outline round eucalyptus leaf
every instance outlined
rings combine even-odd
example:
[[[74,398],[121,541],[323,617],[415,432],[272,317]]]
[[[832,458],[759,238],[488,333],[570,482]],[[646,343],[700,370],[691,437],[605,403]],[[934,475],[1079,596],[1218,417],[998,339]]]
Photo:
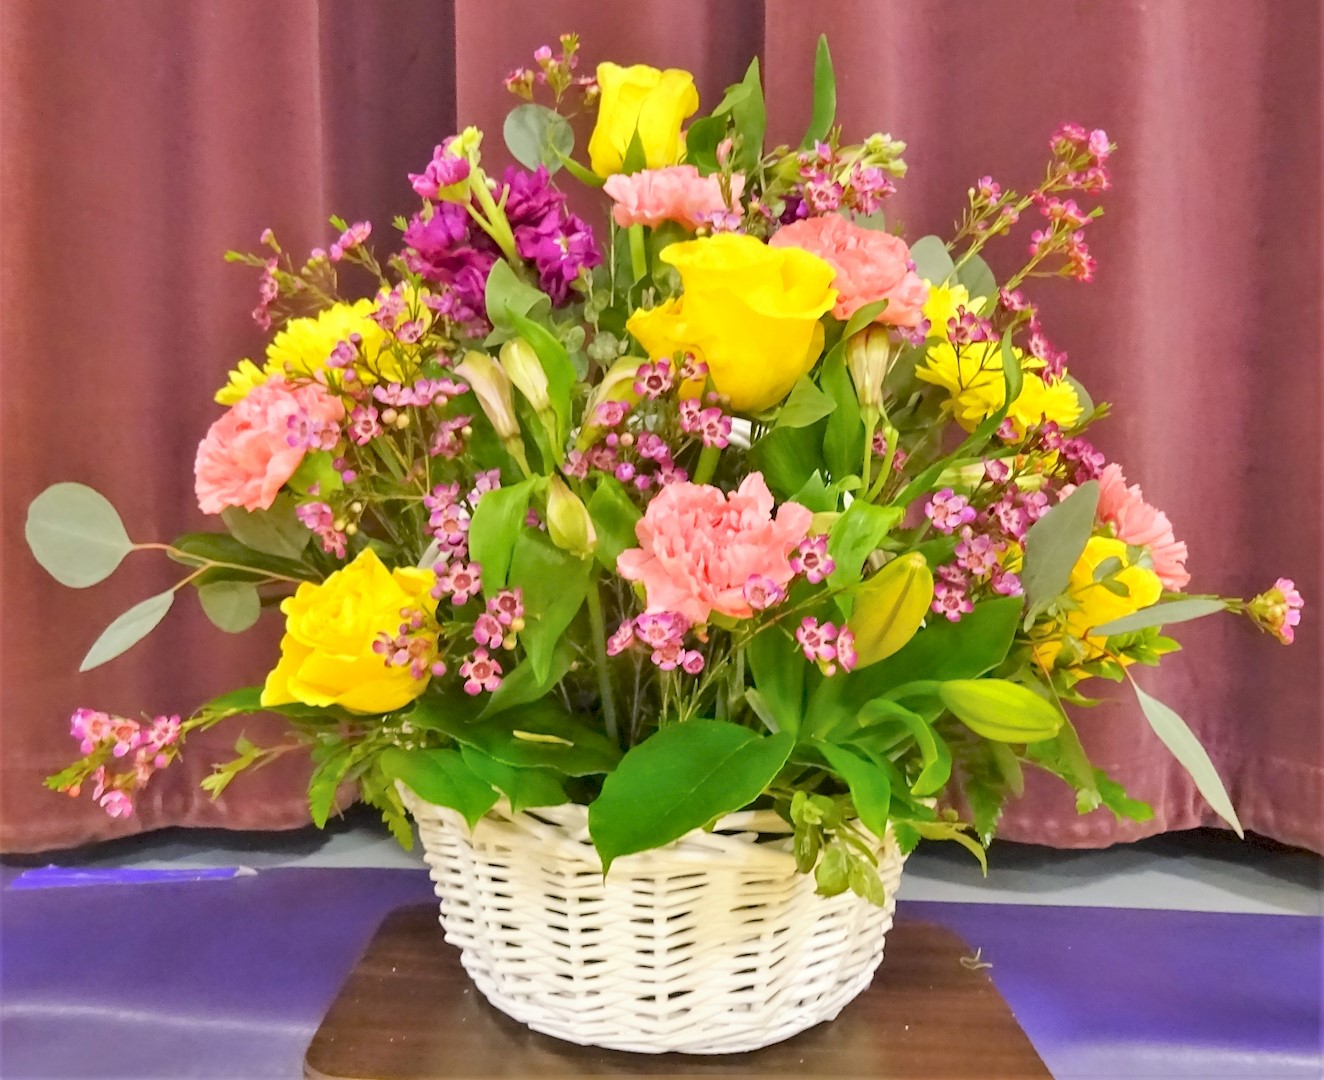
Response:
[[[508,148],[519,163],[530,169],[543,165],[552,174],[562,166],[562,155],[569,156],[574,147],[574,134],[567,120],[551,109],[531,103],[518,106],[511,110],[504,123],[503,134]]]
[[[254,625],[260,616],[261,606],[259,594],[251,582],[230,580],[215,582],[201,586],[197,590],[202,609],[210,621],[221,630],[231,633],[241,633]]]
[[[61,584],[74,588],[86,588],[108,578],[133,547],[119,515],[111,503],[92,488],[76,483],[58,483],[44,490],[30,505],[24,534],[34,557]]]

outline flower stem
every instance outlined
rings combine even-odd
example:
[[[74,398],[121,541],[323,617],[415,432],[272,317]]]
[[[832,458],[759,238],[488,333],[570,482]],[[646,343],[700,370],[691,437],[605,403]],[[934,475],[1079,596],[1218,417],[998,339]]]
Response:
[[[636,224],[629,227],[628,232],[633,278],[636,283],[644,279],[647,274],[647,259],[644,234],[642,225]]]
[[[693,482],[697,484],[705,484],[711,479],[716,469],[720,454],[719,447],[709,445],[702,449],[696,468]]]
[[[587,600],[605,729],[608,737],[614,744],[619,742],[615,702],[607,665],[605,622],[604,618],[599,584],[595,579],[588,592]]]

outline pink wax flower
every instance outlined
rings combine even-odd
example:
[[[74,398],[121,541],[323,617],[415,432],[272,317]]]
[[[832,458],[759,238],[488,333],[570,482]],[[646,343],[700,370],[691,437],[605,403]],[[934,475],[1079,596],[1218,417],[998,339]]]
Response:
[[[1168,590],[1179,591],[1189,583],[1190,576],[1185,567],[1188,554],[1187,544],[1175,539],[1173,528],[1166,514],[1145,501],[1140,485],[1127,486],[1121,467],[1115,463],[1106,466],[1099,477],[1100,491],[1098,510],[1099,520],[1112,526],[1116,537],[1128,544],[1149,548],[1155,572]]]
[[[1247,612],[1258,625],[1278,639],[1281,643],[1289,645],[1294,641],[1295,627],[1299,625],[1304,601],[1291,578],[1279,578],[1270,589],[1251,600],[1247,606]]]
[[[899,237],[857,225],[838,214],[807,218],[782,227],[768,240],[771,246],[795,246],[819,256],[832,265],[837,274],[832,284],[839,294],[833,313],[839,319],[847,319],[861,307],[885,298],[889,303],[876,321],[892,325],[911,327],[923,320],[922,308],[928,297],[928,287],[913,269],[907,245]]]
[[[291,418],[318,426],[341,421],[345,413],[343,403],[315,382],[296,386],[277,378],[255,388],[212,425],[198,449],[195,462],[195,489],[201,511],[215,515],[227,507],[241,507],[250,511],[269,508],[284,484],[298,468],[307,450],[303,445],[290,445]]]
[[[603,190],[614,200],[613,217],[618,226],[625,228],[637,224],[655,226],[664,221],[675,221],[693,231],[717,214],[725,213],[737,205],[746,183],[743,174],[733,173],[730,186],[731,204],[724,200],[717,175],[702,177],[693,165],[678,165],[670,167],[641,171],[628,175],[619,173],[608,177]]]
[[[659,490],[635,528],[640,547],[621,552],[616,565],[623,578],[644,583],[648,611],[674,611],[694,625],[706,622],[714,610],[731,617],[748,618],[755,613],[743,589],[752,575],[759,575],[784,590],[793,576],[789,555],[806,536],[813,513],[797,503],[784,503],[773,517],[774,501],[760,472],[748,474],[737,491],[727,496],[715,487],[684,482],[671,483]]]

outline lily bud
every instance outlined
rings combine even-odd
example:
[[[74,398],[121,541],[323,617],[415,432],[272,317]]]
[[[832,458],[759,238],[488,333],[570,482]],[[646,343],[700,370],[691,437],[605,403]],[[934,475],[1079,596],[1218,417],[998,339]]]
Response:
[[[994,741],[1008,743],[1028,743],[1053,738],[1061,727],[1063,719],[1061,712],[1048,701],[1025,686],[1000,679],[968,679],[942,682],[938,690],[941,701],[963,724],[982,737]]]
[[[854,384],[861,407],[865,410],[877,413],[881,408],[883,384],[895,356],[893,345],[886,330],[875,325],[851,337],[846,347],[846,363]]]
[[[853,610],[847,624],[855,636],[855,646],[858,657],[857,668],[862,668],[896,653],[915,636],[928,612],[934,596],[933,577],[924,556],[916,551],[892,560],[856,590]]]
[[[547,517],[548,535],[556,546],[584,558],[590,557],[596,546],[596,534],[590,515],[583,501],[574,494],[559,476],[549,478]]]
[[[598,406],[609,401],[629,401],[633,404],[639,400],[633,389],[639,367],[646,362],[644,358],[629,355],[620,359],[605,373],[601,381],[593,390],[589,397],[585,408],[581,430],[577,443],[578,449],[584,450],[595,442],[601,431],[601,425],[597,419]]]
[[[500,352],[500,365],[511,381],[521,392],[537,413],[550,411],[550,401],[548,395],[548,382],[545,370],[534,349],[522,338],[514,338],[503,345]]]
[[[513,406],[511,381],[501,367],[487,354],[474,350],[469,350],[455,370],[469,384],[497,434],[504,441],[519,439],[519,429]]]

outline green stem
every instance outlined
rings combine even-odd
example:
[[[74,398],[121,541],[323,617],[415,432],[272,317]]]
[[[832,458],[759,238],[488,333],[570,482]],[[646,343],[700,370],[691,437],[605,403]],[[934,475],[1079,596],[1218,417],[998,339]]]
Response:
[[[629,227],[628,233],[633,275],[633,279],[636,283],[644,279],[647,274],[647,258],[643,225],[636,224]]]
[[[873,501],[881,492],[891,472],[899,442],[899,433],[892,428],[885,431],[887,450],[875,484],[868,492],[867,501]]]
[[[605,730],[609,739],[614,743],[619,742],[615,701],[607,666],[606,635],[604,618],[599,583],[595,580],[590,587],[587,598]]]
[[[869,493],[871,478],[871,468],[873,452],[872,448],[873,438],[878,424],[878,414],[875,408],[867,408],[862,410],[865,426],[865,433],[861,471],[861,490]]]
[[[716,469],[720,454],[719,448],[715,446],[705,446],[701,451],[693,479],[694,484],[705,484],[711,479]]]

